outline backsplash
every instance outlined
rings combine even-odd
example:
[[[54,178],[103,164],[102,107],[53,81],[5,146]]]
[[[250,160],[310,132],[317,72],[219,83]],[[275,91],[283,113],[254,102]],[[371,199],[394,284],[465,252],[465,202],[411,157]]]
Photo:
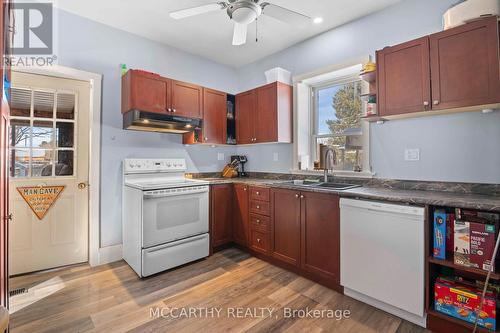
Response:
[[[333,176],[329,176],[329,181],[343,183],[349,183],[371,187],[375,187],[399,190],[412,190],[435,191],[461,193],[479,194],[496,196],[500,196],[500,184],[491,184],[471,183],[424,181],[382,179],[374,178],[354,178]],[[284,180],[299,179],[313,179],[322,180],[324,176],[277,173],[253,172],[248,172],[248,178]],[[221,172],[213,172],[211,173],[198,173],[188,174],[193,178],[217,178],[221,177]]]

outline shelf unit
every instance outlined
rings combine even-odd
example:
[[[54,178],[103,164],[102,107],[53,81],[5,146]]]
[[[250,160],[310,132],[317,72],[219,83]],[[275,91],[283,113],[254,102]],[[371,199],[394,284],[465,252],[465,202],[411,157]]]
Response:
[[[359,96],[361,97],[363,103],[367,102],[373,96],[376,100],[377,92],[376,73],[375,69],[374,71],[364,72],[360,73],[359,78],[360,76],[360,79],[368,84],[367,91]],[[378,115],[367,115],[362,117],[362,119],[365,119],[371,121],[371,117],[375,117]],[[363,114],[366,114],[366,110],[364,110]],[[366,105],[365,103],[365,107],[366,109]]]
[[[465,321],[455,318],[439,312],[434,309],[434,287],[435,279],[440,275],[444,273],[450,273],[467,279],[485,280],[488,272],[484,270],[457,265],[453,262],[453,258],[441,259],[434,258],[432,255],[433,249],[433,228],[434,210],[444,208],[453,209],[462,207],[450,207],[428,206],[427,213],[428,211],[426,230],[426,273],[425,275],[426,295],[427,329],[437,333],[446,333],[450,332],[459,333],[471,333],[474,325]],[[496,282],[500,281],[500,267],[495,266],[495,273],[490,274],[490,282]],[[498,317],[496,331],[494,331],[478,326],[476,331],[480,333],[493,332],[500,332]],[[500,302],[500,298],[497,298],[497,302]]]

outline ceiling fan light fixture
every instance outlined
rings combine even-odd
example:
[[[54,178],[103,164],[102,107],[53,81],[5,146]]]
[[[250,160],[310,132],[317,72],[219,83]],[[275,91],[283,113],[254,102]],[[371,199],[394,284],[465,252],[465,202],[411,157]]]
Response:
[[[258,16],[262,15],[262,9],[259,5],[252,1],[238,1],[228,6],[227,11],[230,18],[237,23],[247,25],[251,23],[256,20]]]
[[[313,19],[313,23],[318,24],[322,23],[323,22],[323,18],[321,17],[317,17]]]

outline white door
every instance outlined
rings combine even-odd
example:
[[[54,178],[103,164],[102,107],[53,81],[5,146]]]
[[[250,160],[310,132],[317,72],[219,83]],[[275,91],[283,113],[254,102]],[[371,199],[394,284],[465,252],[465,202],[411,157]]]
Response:
[[[89,82],[16,72],[12,71],[10,151],[10,209],[14,218],[9,227],[9,235],[10,275],[41,270],[88,261],[88,199],[89,119],[89,101],[90,87]],[[23,192],[22,187],[34,187],[40,191],[35,191],[34,200],[38,199],[37,195],[52,186],[64,186],[62,191],[43,217],[43,211],[31,208],[20,193],[34,193],[27,191]]]

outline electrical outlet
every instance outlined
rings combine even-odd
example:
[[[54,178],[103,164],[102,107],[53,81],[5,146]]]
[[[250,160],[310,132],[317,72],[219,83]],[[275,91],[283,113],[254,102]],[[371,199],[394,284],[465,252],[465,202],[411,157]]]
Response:
[[[277,153],[273,153],[273,161],[275,162],[279,161],[279,154]]]
[[[217,156],[218,161],[223,161],[225,158],[224,153],[218,153]]]
[[[409,148],[405,149],[405,153],[404,157],[405,161],[419,161],[420,159],[420,149],[416,148],[408,149]]]

